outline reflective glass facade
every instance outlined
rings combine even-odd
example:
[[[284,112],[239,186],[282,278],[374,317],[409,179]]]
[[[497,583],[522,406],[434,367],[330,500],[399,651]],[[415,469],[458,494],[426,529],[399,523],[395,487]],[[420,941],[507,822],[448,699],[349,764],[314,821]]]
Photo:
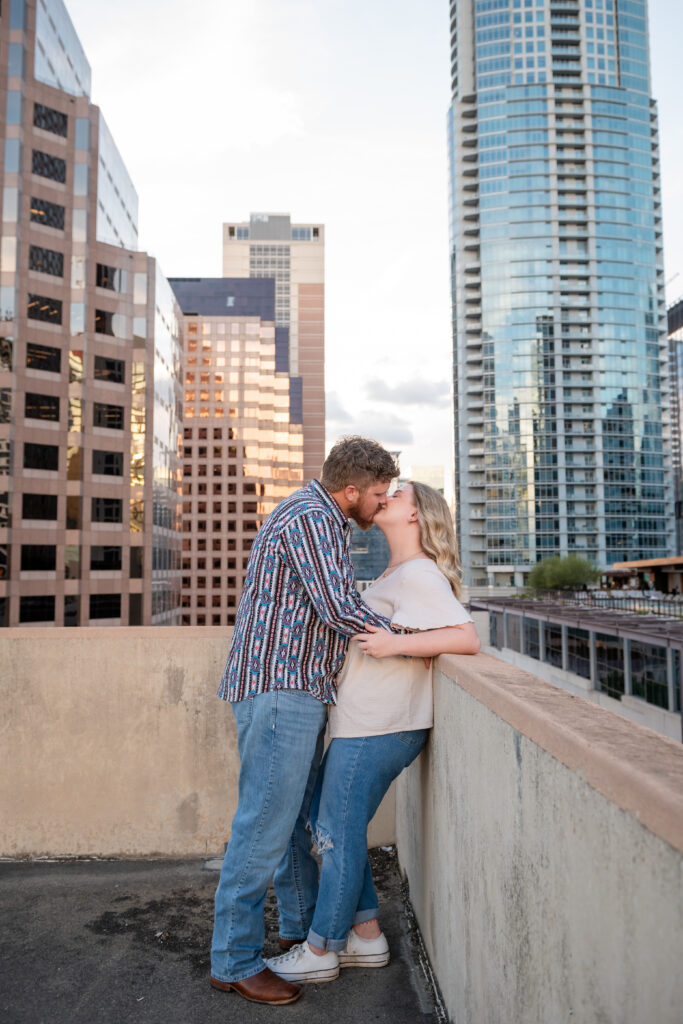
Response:
[[[320,224],[293,225],[289,214],[251,213],[249,222],[223,224],[223,273],[225,277],[243,277],[273,279],[275,284],[276,371],[288,373],[290,378],[290,408],[293,421],[302,424],[304,441],[304,481],[319,476],[325,453],[324,320],[324,226]]]
[[[646,0],[510,0],[451,0],[452,100],[449,117],[456,455],[456,482],[461,551],[469,583],[522,583],[527,569],[543,557],[576,552],[603,566],[620,560],[666,556],[673,550],[673,506],[667,354],[663,298],[662,242],[656,107],[649,93]]]
[[[22,0],[12,0],[13,16],[18,20],[20,16],[19,9],[23,8],[23,21],[26,6],[36,7],[35,58],[35,80],[76,96],[90,96],[91,86],[91,69],[65,6],[62,0],[37,0],[37,4],[28,5]]]
[[[680,299],[670,307],[667,314],[669,339],[669,361],[672,396],[672,455],[674,470],[675,494],[676,543],[676,554],[683,554],[683,469],[681,455],[683,448],[682,426],[683,422],[683,299]]]
[[[138,243],[138,197],[129,175],[103,117],[99,114],[98,135],[99,164],[97,182],[97,209],[96,232],[98,240],[136,250]]]
[[[298,417],[293,415],[289,373],[276,367],[276,288],[274,279],[172,279],[170,281],[184,314],[184,391],[182,547],[182,625],[233,625],[249,555],[256,532],[277,503],[303,483],[303,431]]]

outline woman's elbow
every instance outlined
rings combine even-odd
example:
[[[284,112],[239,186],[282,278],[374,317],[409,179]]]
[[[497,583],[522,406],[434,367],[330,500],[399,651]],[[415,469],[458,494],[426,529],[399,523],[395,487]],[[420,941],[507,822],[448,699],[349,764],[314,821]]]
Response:
[[[466,630],[465,645],[461,653],[469,655],[475,655],[480,651],[481,643],[475,627],[471,622]]]

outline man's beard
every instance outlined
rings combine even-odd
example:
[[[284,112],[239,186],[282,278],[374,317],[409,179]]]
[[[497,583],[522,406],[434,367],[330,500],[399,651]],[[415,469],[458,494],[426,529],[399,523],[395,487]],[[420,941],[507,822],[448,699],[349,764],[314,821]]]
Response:
[[[359,506],[357,505],[349,508],[348,513],[350,518],[352,518],[356,524],[361,530],[366,531],[370,529],[374,524],[374,513],[373,515],[373,519],[367,519],[361,516]],[[382,506],[378,505],[377,512]]]

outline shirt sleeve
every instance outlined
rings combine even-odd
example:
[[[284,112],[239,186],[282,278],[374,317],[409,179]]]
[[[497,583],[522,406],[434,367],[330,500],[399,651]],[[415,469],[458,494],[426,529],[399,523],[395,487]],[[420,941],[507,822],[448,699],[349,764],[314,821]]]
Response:
[[[426,630],[458,625],[473,621],[470,615],[455,597],[447,579],[436,567],[424,562],[420,562],[406,568],[403,572],[392,618],[394,624],[411,627],[417,630]]]
[[[391,621],[374,612],[362,600],[355,587],[355,577],[341,535],[325,515],[304,514],[285,526],[281,536],[287,560],[299,579],[322,621],[337,632],[349,637],[362,630],[368,625],[391,630]]]

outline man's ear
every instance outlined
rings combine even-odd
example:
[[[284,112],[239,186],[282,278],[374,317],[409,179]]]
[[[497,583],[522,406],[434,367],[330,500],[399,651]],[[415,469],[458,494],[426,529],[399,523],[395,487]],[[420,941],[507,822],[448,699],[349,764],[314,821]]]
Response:
[[[360,495],[360,491],[358,487],[351,484],[346,487],[344,491],[344,496],[346,500],[352,504],[355,503]]]

